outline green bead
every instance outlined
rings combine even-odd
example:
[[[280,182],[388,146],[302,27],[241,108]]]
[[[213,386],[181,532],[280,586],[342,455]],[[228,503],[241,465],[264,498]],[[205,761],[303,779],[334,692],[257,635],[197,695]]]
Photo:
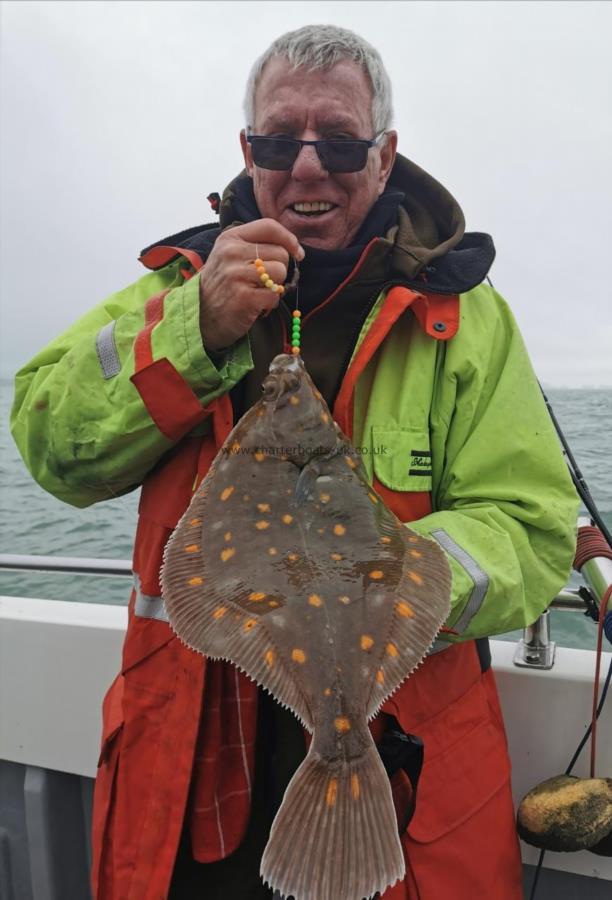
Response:
[[[299,338],[293,338],[292,341],[292,346],[299,347],[300,347],[301,343]]]

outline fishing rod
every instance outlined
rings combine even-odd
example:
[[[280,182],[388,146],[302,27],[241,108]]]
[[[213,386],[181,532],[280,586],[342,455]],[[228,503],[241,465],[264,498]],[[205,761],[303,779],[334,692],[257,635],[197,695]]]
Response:
[[[557,419],[551,404],[541,384],[540,388],[548,411],[562,446],[574,485],[592,520],[600,530],[612,551],[612,535],[603,520],[589,489],[587,482],[577,464],[573,453]]]

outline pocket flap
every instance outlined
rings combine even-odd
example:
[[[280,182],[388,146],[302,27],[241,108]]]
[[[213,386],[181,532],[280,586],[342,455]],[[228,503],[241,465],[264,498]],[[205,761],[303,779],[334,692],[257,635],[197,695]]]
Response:
[[[413,840],[422,843],[432,842],[455,829],[479,810],[510,778],[510,766],[503,734],[491,721],[482,724],[428,763],[426,747],[424,765],[417,791],[416,811],[407,831]]]
[[[372,430],[374,447],[373,466],[376,477],[386,487],[395,491],[413,491],[426,492],[431,490],[432,480],[430,438],[428,430],[405,427],[395,428],[374,426]]]
[[[120,673],[113,682],[105,695],[102,706],[102,716],[103,720],[101,746],[100,756],[98,762],[98,768],[107,759],[109,747],[115,737],[121,729],[124,722],[123,708],[124,676]]]

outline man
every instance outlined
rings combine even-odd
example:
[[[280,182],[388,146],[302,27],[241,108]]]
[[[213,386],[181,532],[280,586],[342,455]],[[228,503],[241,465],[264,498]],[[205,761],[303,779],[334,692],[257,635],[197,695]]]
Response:
[[[446,552],[453,576],[452,608],[445,633],[423,665],[387,703],[372,727],[379,742],[390,725],[424,740],[424,757],[415,816],[402,834],[408,875],[383,898],[518,900],[522,893],[505,739],[485,636],[533,622],[567,578],[573,557],[576,498],[516,325],[500,296],[483,283],[495,252],[487,234],[465,234],[461,208],[438,182],[396,152],[389,81],[377,51],[344,28],[306,27],[277,39],[254,66],[246,93],[247,128],[240,135],[246,170],[227,188],[220,206],[220,226],[197,227],[148,247],[140,258],[153,272],[93,310],[18,374],[13,428],[25,459],[37,480],[60,498],[81,507],[143,485],[134,557],[135,580],[121,673],[107,694],[94,817],[94,890],[100,900],[271,897],[258,878],[258,863],[283,789],[305,750],[298,724],[228,664],[209,663],[180,644],[167,624],[158,586],[163,547],[231,426],[260,396],[260,385],[272,357],[286,348],[290,309],[259,280],[253,261],[260,257],[273,283],[283,284],[298,261],[303,359],[341,426],[365,451],[364,462],[377,492],[402,521],[435,539]],[[406,778],[392,776],[400,819]]]

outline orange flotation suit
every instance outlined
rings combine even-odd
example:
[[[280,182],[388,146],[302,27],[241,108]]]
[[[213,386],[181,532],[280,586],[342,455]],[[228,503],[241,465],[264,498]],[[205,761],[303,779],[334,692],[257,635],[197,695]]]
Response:
[[[201,412],[213,416],[211,436],[183,438],[143,483],[134,555],[135,585],[131,595],[121,671],[106,695],[103,707],[103,738],[94,798],[92,883],[95,900],[163,900],[168,894],[190,791],[198,793],[197,813],[191,813],[191,832],[198,860],[211,861],[226,857],[239,846],[248,823],[254,771],[258,687],[228,663],[209,661],[180,644],[166,621],[160,595],[159,574],[165,543],[191,500],[194,484],[202,479],[232,426],[231,403],[226,395]],[[425,759],[419,783],[417,810],[402,840],[406,856],[407,878],[384,892],[382,900],[471,900],[482,897],[506,900],[522,899],[520,855],[515,831],[506,740],[492,670],[483,672],[475,641],[470,640],[433,653],[385,704],[373,727],[375,738],[384,731],[384,714],[394,715],[404,731],[419,735],[425,743]],[[166,360],[151,361],[143,334],[139,353],[144,362],[132,380],[165,433],[172,433],[172,411],[191,403],[195,417],[197,397]],[[391,290],[375,324],[350,366],[334,406],[334,417],[350,436],[354,386],[359,374],[396,319],[419,295],[402,288]],[[416,520],[432,510],[429,493],[396,493],[375,482],[381,497],[402,521]],[[440,297],[433,300],[451,306],[458,298]]]

